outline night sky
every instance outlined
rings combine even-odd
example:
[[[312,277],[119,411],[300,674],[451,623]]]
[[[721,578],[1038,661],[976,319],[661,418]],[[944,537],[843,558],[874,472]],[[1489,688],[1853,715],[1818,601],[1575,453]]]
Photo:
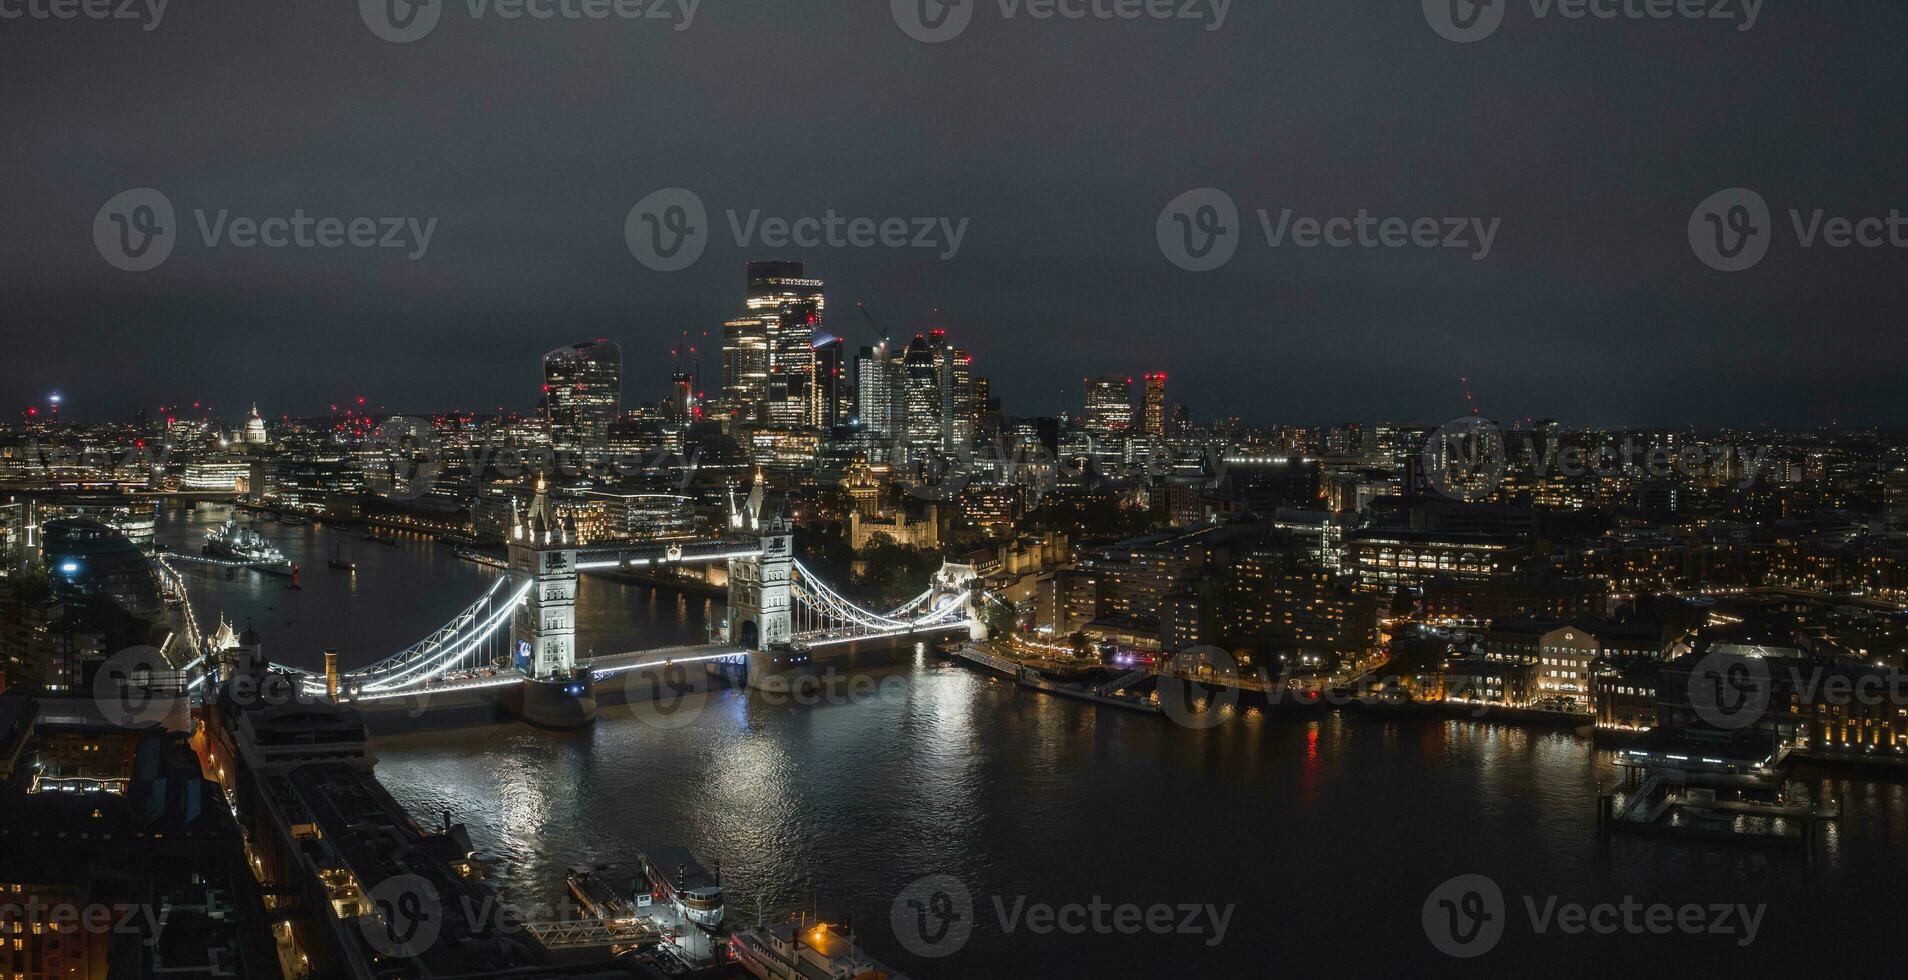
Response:
[[[1198,22],[1032,20],[982,0],[963,36],[933,46],[909,39],[885,0],[705,0],[685,32],[664,21],[475,19],[459,0],[424,40],[400,45],[375,37],[352,0],[174,0],[159,24],[0,18],[0,387],[8,413],[58,388],[76,419],[201,398],[234,418],[254,399],[268,415],[311,413],[362,393],[394,410],[531,408],[543,350],[601,336],[625,346],[626,401],[662,398],[678,333],[708,331],[705,386],[713,390],[721,321],[739,312],[746,258],[798,258],[829,283],[830,332],[869,342],[852,305],[862,299],[896,336],[942,321],[1015,414],[1048,414],[1079,403],[1082,376],[1164,370],[1196,416],[1299,423],[1451,418],[1464,412],[1458,377],[1467,374],[1487,415],[1584,423],[1898,423],[1908,362],[1908,250],[1800,248],[1788,209],[1861,217],[1908,209],[1906,6],[1897,0],[1766,0],[1757,23],[1541,19],[1519,0],[1487,41],[1457,45],[1432,30],[1418,0],[1236,0],[1217,32]],[[1165,259],[1154,232],[1163,208],[1185,191],[1224,188],[1245,212],[1503,219],[1490,257],[1443,249],[1274,249],[1251,227],[1235,258],[1217,272],[1186,273]],[[773,216],[943,216],[971,221],[960,251],[738,247],[727,229],[727,209]],[[310,215],[436,218],[429,251],[205,247],[193,211],[260,217]],[[1698,261],[1686,233],[1693,209],[1717,190],[1753,187],[1775,211],[1774,248],[1752,271],[1724,275]],[[715,233],[699,263],[676,274],[645,269],[624,242],[625,215],[648,193],[689,188],[706,201]],[[93,220],[110,197],[143,185],[165,192],[182,228],[171,259],[148,273],[116,270],[95,250]]]

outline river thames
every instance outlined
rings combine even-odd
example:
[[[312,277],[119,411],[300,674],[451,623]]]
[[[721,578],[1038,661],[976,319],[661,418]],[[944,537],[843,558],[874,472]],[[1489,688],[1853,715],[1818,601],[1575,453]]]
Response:
[[[377,773],[420,822],[464,821],[509,901],[546,908],[562,902],[566,869],[575,864],[631,861],[641,848],[680,843],[720,870],[732,926],[809,909],[853,923],[871,954],[916,977],[1390,975],[1530,971],[1567,975],[1652,976],[1673,972],[1850,972],[1894,965],[1897,896],[1908,839],[1908,784],[1885,773],[1803,770],[1796,775],[1842,808],[1810,863],[1798,852],[1597,834],[1595,792],[1619,778],[1609,750],[1568,731],[1439,718],[1342,712],[1244,715],[1202,732],[1160,718],[1040,695],[924,656],[790,697],[723,690],[668,716],[638,707],[610,707],[591,729],[563,734],[511,724],[376,739]],[[305,570],[301,592],[254,572],[186,571],[199,616],[257,628],[272,659],[314,667],[326,646],[341,649],[347,667],[377,660],[420,638],[473,598],[498,573],[421,538],[381,546],[350,530],[258,523]],[[720,604],[705,598],[586,578],[579,592],[579,648],[603,653],[700,641]],[[1459,875],[1483,875],[1502,891],[1501,940],[1475,960],[1440,953],[1435,889]],[[937,875],[967,891],[956,939],[928,945],[890,919],[912,884]],[[164,511],[158,540],[191,551],[225,509]],[[1133,928],[1092,929],[1093,917],[1067,908],[1172,906]],[[1652,929],[1651,906],[1703,912],[1694,935]],[[334,544],[359,566],[354,574],[326,568]]]

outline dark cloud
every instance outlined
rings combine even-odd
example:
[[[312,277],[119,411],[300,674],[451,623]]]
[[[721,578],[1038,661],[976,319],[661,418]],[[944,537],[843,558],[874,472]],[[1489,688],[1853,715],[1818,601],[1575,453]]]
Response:
[[[1684,238],[1691,209],[1717,189],[1754,186],[1773,206],[1862,216],[1908,207],[1900,111],[1908,14],[1898,2],[1766,3],[1753,32],[1721,24],[1536,20],[1521,1],[1487,42],[1453,45],[1429,30],[1417,3],[1235,3],[1220,32],[1179,23],[1005,20],[988,0],[959,40],[922,46],[899,32],[885,3],[705,1],[687,32],[656,23],[471,20],[461,0],[425,41],[395,46],[372,36],[352,3],[172,4],[156,31],[124,23],[0,21],[0,206],[1,388],[22,402],[55,385],[84,416],[193,397],[299,413],[363,391],[394,408],[529,406],[539,352],[587,336],[623,342],[629,391],[661,396],[676,335],[715,329],[738,305],[745,257],[800,257],[830,283],[833,331],[864,342],[851,307],[862,298],[896,334],[927,325],[936,306],[1014,411],[1052,412],[1089,373],[1166,369],[1197,414],[1297,421],[1456,416],[1462,374],[1490,413],[1601,422],[1895,420],[1904,362],[1903,252],[1798,250],[1789,235],[1755,271],[1727,277],[1697,263]],[[1502,217],[1494,253],[1483,263],[1440,251],[1274,250],[1249,240],[1223,270],[1192,276],[1164,261],[1153,228],[1164,204],[1200,185],[1226,188],[1246,210]],[[646,271],[624,248],[623,217],[650,190],[691,187],[720,213],[942,215],[972,220],[957,259],[883,250],[739,249],[721,231],[698,266],[669,276]],[[136,275],[108,267],[92,246],[93,215],[111,195],[138,185],[163,189],[182,211],[437,218],[426,258],[347,250],[206,250],[189,236],[161,269]]]

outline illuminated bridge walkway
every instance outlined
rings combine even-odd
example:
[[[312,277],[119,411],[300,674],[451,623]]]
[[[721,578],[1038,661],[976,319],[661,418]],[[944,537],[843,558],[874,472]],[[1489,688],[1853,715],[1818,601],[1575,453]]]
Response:
[[[521,682],[525,675],[507,664],[512,662],[512,626],[536,582],[520,572],[506,571],[491,582],[485,591],[429,635],[375,663],[339,674],[339,687],[346,697],[361,701],[387,700],[425,692],[433,694],[507,687]],[[972,613],[978,606],[971,575],[950,577],[945,569],[925,591],[895,608],[879,612],[859,606],[797,560],[788,581],[790,637],[785,648],[798,653],[835,646],[908,637],[926,638],[970,631],[979,626]],[[719,539],[711,541],[577,549],[575,568],[582,572],[672,564],[757,562],[763,554],[757,539]],[[713,644],[630,651],[596,657],[576,663],[575,672],[601,681],[635,669],[716,662],[744,663],[750,649],[729,638]],[[300,677],[304,689],[314,694],[326,690],[327,678],[321,673],[285,665],[274,666]],[[192,626],[188,645],[203,658],[215,654]],[[177,584],[177,573],[160,562],[168,581]]]

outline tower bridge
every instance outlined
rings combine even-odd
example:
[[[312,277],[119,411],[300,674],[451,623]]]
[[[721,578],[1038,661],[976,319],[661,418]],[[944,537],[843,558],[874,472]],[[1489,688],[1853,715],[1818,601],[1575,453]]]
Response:
[[[588,724],[597,713],[597,683],[631,674],[698,664],[745,672],[751,685],[782,671],[808,669],[823,661],[949,635],[985,636],[980,610],[985,597],[972,567],[947,563],[919,595],[892,609],[870,610],[850,600],[794,557],[792,524],[766,508],[759,474],[745,503],[733,504],[727,536],[711,541],[580,547],[573,523],[558,514],[541,484],[527,512],[512,514],[506,571],[472,602],[425,638],[368,666],[342,672],[331,662],[323,673],[281,665],[307,694],[370,704],[408,699],[422,710],[459,701],[439,694],[494,699],[513,714],[545,727],[570,728]],[[630,651],[579,659],[576,643],[577,578],[581,572],[719,561],[727,564],[729,587],[727,615],[707,644]],[[210,650],[194,629],[192,640],[201,661],[215,661],[222,651]]]

